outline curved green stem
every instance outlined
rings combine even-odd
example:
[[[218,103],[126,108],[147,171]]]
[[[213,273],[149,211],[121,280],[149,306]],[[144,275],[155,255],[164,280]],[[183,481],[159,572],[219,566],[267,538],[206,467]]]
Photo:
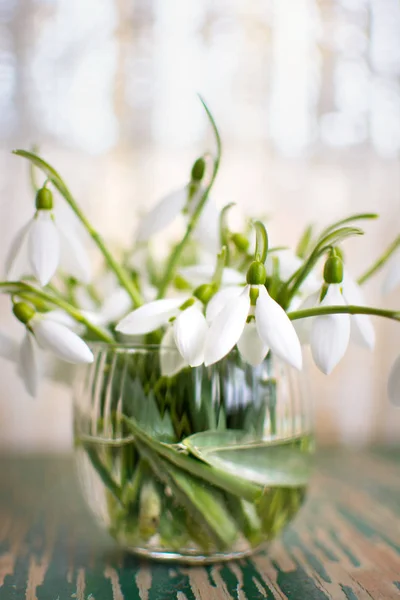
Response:
[[[226,247],[226,263],[228,267],[230,263],[229,243],[229,239],[228,232],[226,225],[226,219],[228,211],[236,204],[232,202],[222,207],[220,214],[219,222],[220,242],[221,246]]]
[[[369,307],[350,305],[338,305],[336,306],[318,306],[313,308],[289,312],[288,317],[293,320],[310,317],[333,314],[362,314],[373,315],[400,321],[400,311],[394,311]]]
[[[267,257],[268,251],[268,235],[265,227],[263,223],[259,220],[254,222],[254,226],[256,231],[256,239],[255,260],[265,263]]]
[[[73,306],[61,298],[55,297],[40,289],[28,284],[21,282],[0,282],[0,292],[7,293],[18,296],[29,301],[30,300],[34,303],[35,297],[51,305],[59,308],[69,314],[74,320],[83,325],[99,339],[107,343],[113,344],[115,341],[112,336],[94,324],[77,309]]]
[[[223,271],[226,263],[227,257],[227,247],[223,245],[220,252],[217,256],[217,261],[216,266],[212,280],[212,282],[217,290],[220,288],[223,275]]]
[[[203,194],[190,220],[183,238],[175,247],[170,256],[168,263],[166,267],[164,276],[160,284],[157,299],[159,299],[163,297],[170,283],[174,276],[176,268],[182,253],[198,221],[209,195],[209,193],[215,181],[219,168],[221,156],[221,139],[214,119],[205,101],[199,96],[207,115],[213,130],[216,142],[217,150],[216,156],[214,162],[212,175],[210,181]]]
[[[110,252],[101,236],[92,226],[73,197],[68,188],[56,170],[41,158],[35,154],[24,150],[14,150],[13,153],[28,159],[36,166],[43,171],[48,178],[59,191],[83,225],[103,255],[106,262],[115,275],[122,287],[125,288],[131,298],[134,305],[139,306],[143,303],[141,295],[127,272],[114,258]]]
[[[375,213],[358,213],[345,218],[338,221],[329,226],[322,231],[319,237],[319,240],[323,239],[324,237],[332,232],[338,228],[353,222],[361,220],[373,220],[379,218],[379,215]]]
[[[290,305],[291,300],[299,290],[302,284],[314,267],[321,256],[334,245],[349,237],[356,235],[362,235],[363,231],[357,228],[347,227],[342,227],[324,236],[317,244],[307,260],[303,264],[282,287],[279,296],[279,303],[285,308]]]
[[[397,249],[400,245],[400,236],[398,236],[389,246],[383,253],[373,264],[370,268],[365,271],[365,273],[358,278],[358,284],[363,284],[372,276],[376,273],[384,266],[387,261]]]

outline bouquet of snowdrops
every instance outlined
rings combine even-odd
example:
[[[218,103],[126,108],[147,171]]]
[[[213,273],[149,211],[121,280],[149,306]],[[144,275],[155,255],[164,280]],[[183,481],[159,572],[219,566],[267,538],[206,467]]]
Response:
[[[116,257],[87,218],[58,172],[35,153],[16,149],[15,154],[29,160],[36,199],[33,217],[17,234],[6,261],[7,280],[0,283],[0,291],[10,296],[12,312],[26,332],[20,345],[3,334],[0,338],[0,354],[17,362],[18,372],[30,394],[36,395],[40,378],[42,354],[49,353],[68,363],[91,363],[96,341],[111,349],[121,343],[157,345],[160,349],[160,364],[156,374],[152,373],[152,422],[142,421],[130,408],[116,409],[98,418],[96,433],[107,431],[111,448],[96,454],[92,441],[82,438],[89,457],[115,502],[109,501],[111,528],[118,529],[122,521],[125,534],[134,513],[139,524],[132,536],[147,536],[148,511],[164,515],[156,481],[162,480],[186,512],[202,522],[217,548],[226,548],[226,536],[234,536],[239,523],[262,519],[262,526],[253,528],[247,537],[261,530],[271,535],[271,519],[261,518],[258,507],[263,501],[265,514],[265,489],[245,474],[231,479],[197,448],[193,450],[189,435],[218,428],[221,444],[233,439],[226,435],[233,431],[238,442],[237,422],[233,428],[222,417],[215,423],[203,418],[197,429],[195,412],[189,413],[190,395],[184,379],[198,368],[207,369],[234,356],[255,370],[273,355],[299,371],[302,367],[302,345],[309,345],[317,367],[328,375],[344,356],[353,333],[371,349],[375,343],[371,314],[400,321],[400,312],[367,306],[361,285],[391,260],[385,285],[388,291],[400,282],[400,261],[397,257],[398,237],[357,280],[343,260],[342,244],[347,238],[364,234],[356,224],[378,216],[374,214],[354,214],[317,231],[309,225],[293,249],[269,246],[266,224],[257,219],[244,225],[242,231],[231,231],[228,224],[229,203],[219,213],[210,195],[220,166],[221,144],[218,129],[206,104],[202,102],[215,137],[216,148],[195,160],[186,186],[162,199],[139,223],[134,248]],[[98,278],[92,278],[90,261],[80,240],[58,217],[56,203],[66,201],[104,258],[104,270]],[[180,216],[187,223],[183,237],[175,242],[165,259],[153,255],[148,241]],[[132,375],[132,396],[148,399],[149,364],[130,358],[129,368]],[[389,378],[389,396],[396,402],[400,396],[400,360],[396,361]],[[116,431],[131,435],[116,465]],[[211,481],[213,491],[201,489],[195,501],[187,488],[188,481],[193,491],[198,481]],[[276,505],[290,512],[294,499],[285,492]],[[204,550],[209,542],[192,531],[186,521],[186,531]],[[186,391],[177,410],[177,380]],[[176,519],[164,536],[177,540]],[[208,248],[209,261],[199,261],[201,245]],[[235,515],[234,520],[226,514],[227,502]],[[43,173],[43,183],[36,184],[38,172]],[[117,372],[120,367],[118,361],[111,367]],[[238,498],[245,503],[231,507]],[[117,412],[123,425],[116,423]],[[209,514],[217,514],[212,523]]]

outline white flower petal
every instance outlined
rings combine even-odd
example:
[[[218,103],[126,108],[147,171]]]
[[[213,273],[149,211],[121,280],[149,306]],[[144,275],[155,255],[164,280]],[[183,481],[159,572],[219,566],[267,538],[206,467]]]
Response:
[[[256,304],[256,308],[255,312],[257,329],[260,337],[278,357],[299,370],[302,368],[302,353],[300,343],[293,325],[286,313],[278,303],[270,297],[264,286],[259,286],[259,295]]]
[[[43,316],[37,317],[32,318],[31,324],[35,337],[40,347],[51,352],[61,359],[73,363],[89,363],[93,362],[93,354],[85,342],[80,337],[63,325]]]
[[[306,317],[308,318],[298,319],[292,322],[295,329],[301,344],[306,345],[310,343],[310,339],[312,323],[315,317]],[[317,291],[305,298],[297,308],[292,308],[292,305],[290,310],[305,310],[314,307],[318,305],[320,295],[320,291]]]
[[[206,265],[194,265],[180,268],[179,274],[193,286],[195,287],[204,283],[210,283],[213,277],[215,270],[215,265]],[[245,278],[243,274],[231,268],[227,267],[223,271],[222,279],[221,283],[228,286],[233,285],[239,285],[244,283]]]
[[[18,365],[18,371],[24,383],[26,389],[29,394],[34,397],[36,396],[38,390],[39,380],[39,362],[38,351],[33,335],[27,330],[21,345],[20,349]]]
[[[208,328],[206,320],[199,306],[195,304],[180,313],[174,322],[173,327],[176,345],[180,353],[188,364],[193,367],[201,365],[204,361],[204,350],[206,338],[208,332]]]
[[[130,313],[118,323],[115,330],[128,335],[136,335],[145,334],[155,330],[162,326],[166,325],[171,317],[175,316],[179,307],[184,301],[180,298],[172,299],[160,299],[143,305]]]
[[[29,231],[33,222],[31,219],[27,224],[22,227],[17,233],[12,243],[6,258],[5,265],[6,276],[8,280],[16,280],[20,279],[24,276],[30,274],[31,270],[29,260],[28,245]]]
[[[242,334],[237,344],[238,349],[243,359],[252,366],[257,366],[262,363],[270,348],[261,340],[257,330],[256,324],[253,321],[246,324]]]
[[[60,220],[56,223],[60,236],[60,245],[61,249],[60,266],[65,272],[83,283],[89,283],[92,278],[92,269],[90,260],[85,247],[75,231],[71,226],[67,226],[65,221]]]
[[[12,362],[17,362],[20,350],[19,344],[12,338],[1,333],[0,334],[0,357],[1,357]]]
[[[101,320],[106,324],[114,322],[120,319],[127,313],[132,306],[132,301],[127,291],[123,287],[118,287],[105,301],[101,309]]]
[[[241,287],[233,286],[231,287],[223,288],[214,295],[211,299],[207,306],[206,313],[206,319],[210,324],[226,305],[229,301],[240,296],[245,288]]]
[[[173,329],[171,326],[167,328],[160,345],[160,360],[161,372],[163,376],[170,377],[174,375],[187,365],[186,362],[179,352],[176,346]]]
[[[56,271],[59,263],[60,247],[59,234],[53,221],[50,211],[39,210],[32,224],[29,233],[29,255],[31,267],[33,273],[41,285],[46,285],[50,280]]]
[[[218,361],[231,351],[238,341],[243,331],[250,308],[249,286],[247,285],[239,296],[230,300],[217,315],[211,324],[207,337],[205,348],[205,365],[208,366]]]
[[[395,406],[400,407],[400,355],[395,361],[390,371],[388,382],[388,395],[391,403]]]
[[[333,314],[329,315],[322,315],[314,318],[312,326],[310,344],[313,358],[316,364],[321,371],[326,374],[330,374],[335,367],[344,355],[348,347],[350,336],[350,317],[346,314]],[[341,305],[345,305],[344,299],[340,291],[340,285],[329,285],[327,293],[320,306]]]
[[[398,249],[392,256],[389,260],[388,269],[383,283],[382,290],[382,294],[386,295],[392,292],[400,283],[400,252]]]
[[[185,188],[175,191],[165,197],[152,209],[143,218],[138,225],[136,238],[138,242],[143,242],[148,240],[151,236],[165,228],[172,223],[185,207],[187,199],[187,186]]]
[[[370,349],[373,349],[375,344],[375,332],[369,315],[351,315],[351,336],[355,342]],[[361,288],[345,269],[342,286],[343,288],[343,296],[346,304],[351,305],[366,306],[366,304],[363,292]]]

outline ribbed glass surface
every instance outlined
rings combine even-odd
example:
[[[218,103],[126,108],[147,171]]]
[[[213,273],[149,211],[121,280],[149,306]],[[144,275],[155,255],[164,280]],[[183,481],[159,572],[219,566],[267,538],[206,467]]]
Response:
[[[293,370],[271,357],[255,368],[244,363],[236,351],[213,367],[185,368],[173,377],[163,377],[160,365],[170,350],[161,351],[158,347],[110,347],[95,346],[95,362],[80,371],[75,394],[75,432],[78,466],[84,491],[90,507],[114,538],[123,546],[134,551],[167,559],[185,558],[190,561],[205,561],[246,554],[274,537],[295,514],[302,503],[309,476],[313,446],[311,410],[308,395],[302,388],[303,379]]]

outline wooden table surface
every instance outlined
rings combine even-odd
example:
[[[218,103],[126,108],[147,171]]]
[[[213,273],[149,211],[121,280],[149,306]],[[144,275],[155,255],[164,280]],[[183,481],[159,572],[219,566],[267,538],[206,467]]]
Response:
[[[268,551],[240,561],[204,567],[193,567],[146,562],[120,552],[106,534],[99,531],[83,503],[71,458],[0,458],[0,600],[72,600],[151,600],[276,599],[321,600],[326,598],[343,599],[400,599],[400,450],[389,450],[364,453],[326,450],[319,457],[309,499],[296,520],[280,541],[274,542]]]

